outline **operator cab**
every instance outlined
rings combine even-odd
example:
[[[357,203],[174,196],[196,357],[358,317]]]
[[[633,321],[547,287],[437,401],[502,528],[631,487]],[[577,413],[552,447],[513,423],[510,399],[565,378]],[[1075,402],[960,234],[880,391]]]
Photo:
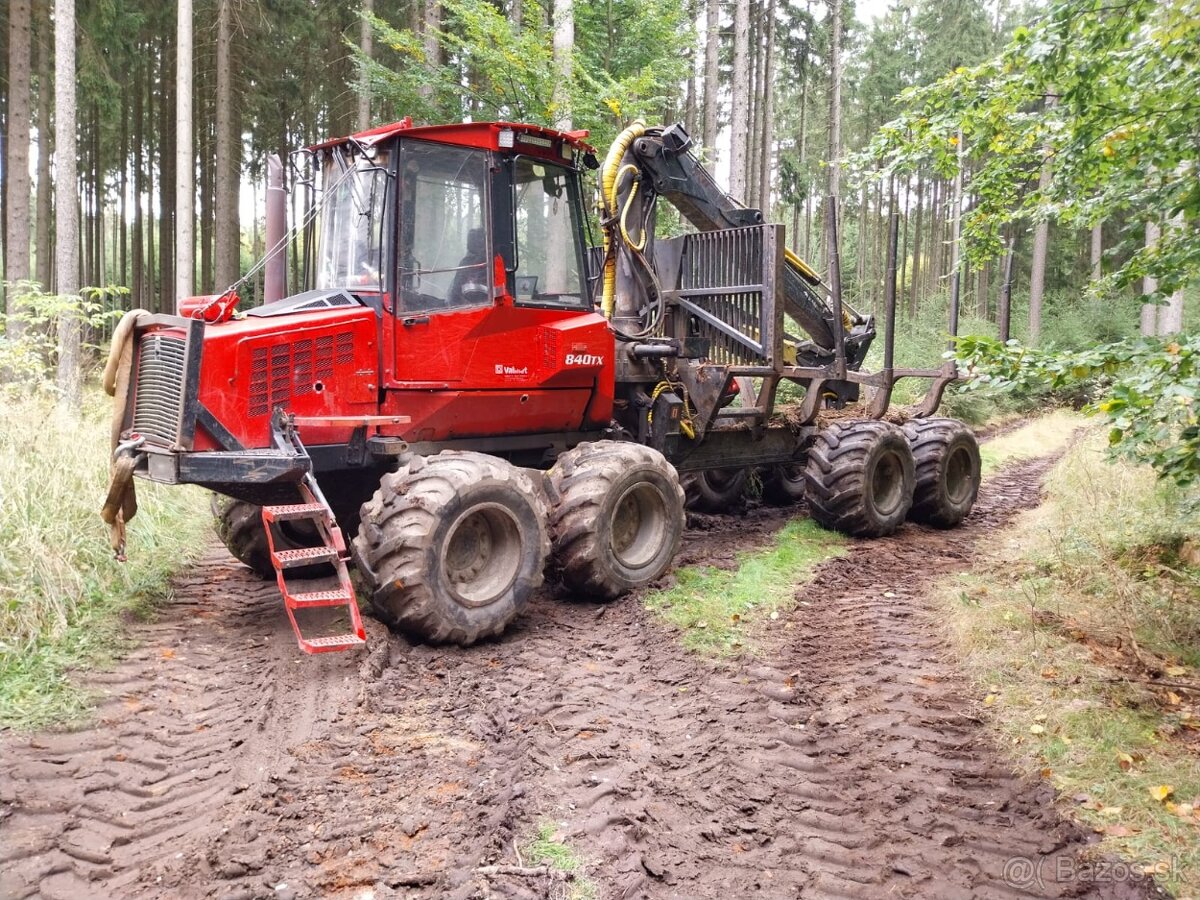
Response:
[[[317,175],[308,184],[311,213],[305,230],[304,279],[306,289],[345,291],[382,306],[397,316],[430,315],[491,305],[503,296],[522,306],[591,310],[584,250],[584,218],[578,164],[593,151],[581,141],[585,133],[562,134],[535,127],[492,122],[416,128],[407,120],[310,149]]]

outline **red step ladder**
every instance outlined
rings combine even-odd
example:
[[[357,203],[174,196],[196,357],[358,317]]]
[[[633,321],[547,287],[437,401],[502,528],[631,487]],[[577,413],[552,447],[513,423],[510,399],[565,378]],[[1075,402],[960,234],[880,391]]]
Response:
[[[301,502],[296,504],[264,506],[262,510],[263,525],[266,530],[271,561],[276,572],[277,582],[300,649],[309,654],[345,650],[366,645],[366,638],[347,564],[348,554],[344,536],[310,472],[298,486]],[[352,631],[343,634],[305,638],[296,619],[296,611],[323,607],[345,607],[350,620]],[[340,585],[336,588],[293,593],[284,573],[289,569],[323,563],[331,566]],[[322,543],[318,546],[281,550],[275,550],[275,523],[305,520],[313,522]]]

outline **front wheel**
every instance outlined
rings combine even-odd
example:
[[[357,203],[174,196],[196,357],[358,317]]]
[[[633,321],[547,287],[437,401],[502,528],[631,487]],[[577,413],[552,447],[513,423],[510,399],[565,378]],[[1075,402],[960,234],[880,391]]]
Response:
[[[806,469],[807,497],[813,518],[823,526],[855,536],[876,537],[892,533],[903,523],[913,501],[914,483],[914,459],[905,436],[897,426],[877,420],[859,419],[836,422],[821,430],[809,451]]]
[[[277,576],[271,559],[266,530],[262,517],[262,506],[221,495],[213,494],[212,505],[216,532],[231,554],[262,579],[273,579]],[[312,545],[316,532],[305,521],[288,521],[277,524],[276,550],[295,549]],[[290,570],[293,577],[304,578],[323,571],[323,566],[308,566]]]
[[[374,496],[362,507],[360,528],[354,542],[354,555],[370,591],[372,606],[380,619],[413,636],[430,642],[468,645],[484,638],[498,636],[526,605],[543,578],[543,568],[549,551],[544,501],[528,474],[503,460],[482,453],[445,451],[430,457],[417,457],[403,469],[384,476]]]
[[[673,466],[655,449],[632,443],[603,441],[583,444],[561,455],[547,475],[547,484],[552,503],[550,522],[554,559],[566,585],[584,595],[610,600],[655,581],[669,569],[681,544],[684,521],[684,494]]]

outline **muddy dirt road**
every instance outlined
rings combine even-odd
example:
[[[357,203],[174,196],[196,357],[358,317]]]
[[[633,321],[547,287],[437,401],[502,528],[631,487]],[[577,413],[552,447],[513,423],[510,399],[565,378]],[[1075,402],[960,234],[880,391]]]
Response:
[[[78,732],[0,738],[0,897],[559,897],[563,886],[541,877],[495,873],[494,867],[522,865],[518,852],[537,825],[548,822],[586,858],[600,898],[1150,896],[1149,885],[1090,882],[1078,856],[1088,836],[1058,817],[1050,788],[1016,778],[981,726],[976,705],[947,655],[923,592],[931,576],[967,566],[977,541],[1038,498],[1046,460],[1015,465],[990,480],[969,523],[949,535],[907,526],[895,538],[856,544],[799,593],[797,611],[779,619],[758,659],[710,662],[684,652],[673,634],[632,599],[605,606],[565,602],[546,593],[502,641],[465,650],[415,646],[370,622],[371,651],[360,656],[305,657],[297,651],[275,592],[215,550],[177,583],[177,595],[138,653],[111,673],[89,679],[107,694],[93,726]],[[762,542],[786,519],[764,509],[745,519],[706,519],[689,532],[683,561],[730,560],[734,548]]]

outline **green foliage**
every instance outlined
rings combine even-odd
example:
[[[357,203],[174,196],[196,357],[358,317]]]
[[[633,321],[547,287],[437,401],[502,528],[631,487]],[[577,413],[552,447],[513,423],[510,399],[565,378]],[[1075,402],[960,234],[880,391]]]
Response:
[[[0,316],[3,331],[0,335],[0,397],[12,398],[30,391],[53,391],[58,342],[58,324],[66,316],[79,319],[87,335],[101,332],[123,314],[119,302],[130,293],[127,288],[116,286],[102,288],[86,287],[77,295],[47,294],[36,281],[6,283],[10,313]]]
[[[1196,0],[1135,0],[1113,6],[1101,0],[1056,0],[1031,27],[1017,29],[1009,46],[995,58],[973,68],[960,67],[929,86],[908,90],[903,97],[904,113],[883,128],[857,165],[866,169],[883,160],[885,175],[930,163],[945,177],[957,167],[957,133],[962,130],[970,175],[969,189],[979,200],[964,218],[964,249],[975,262],[998,255],[1003,225],[1052,218],[1069,227],[1086,228],[1106,220],[1121,238],[1108,256],[1119,263],[1097,290],[1132,284],[1148,274],[1158,278],[1161,293],[1169,294],[1200,274],[1200,231],[1191,225],[1200,214],[1200,146],[1195,139],[1196,98],[1200,93],[1200,5]],[[1184,227],[1167,228],[1156,248],[1143,247],[1142,231],[1145,220],[1169,220],[1181,215]],[[1050,160],[1054,177],[1043,191],[1034,185],[1044,161]]]
[[[399,55],[400,66],[369,59],[356,51],[357,64],[367,73],[374,95],[392,110],[386,118],[410,115],[418,122],[458,121],[468,117],[528,122],[552,127],[569,118],[574,128],[591,130],[593,143],[602,147],[626,124],[638,118],[661,118],[670,107],[689,71],[686,50],[693,38],[684,8],[661,0],[617,0],[604,6],[583,4],[576,7],[576,41],[571,80],[559,92],[561,77],[553,56],[552,31],[539,21],[526,21],[519,30],[495,4],[484,0],[446,0],[442,3],[444,26],[435,36],[445,63],[434,67],[427,58],[423,36],[409,29],[396,28],[377,16],[371,19],[379,41]],[[559,108],[558,96],[566,96],[570,109]]]
[[[1077,401],[1090,400],[1089,409],[1106,415],[1111,453],[1150,464],[1161,477],[1171,479],[1180,486],[1191,485],[1200,475],[1200,335],[1166,340],[1143,339],[1124,341],[1072,352],[1030,349],[1013,340],[1003,344],[995,339],[973,336],[958,341],[958,358],[974,376],[967,389],[1011,392],[1028,397],[1065,396]]]

